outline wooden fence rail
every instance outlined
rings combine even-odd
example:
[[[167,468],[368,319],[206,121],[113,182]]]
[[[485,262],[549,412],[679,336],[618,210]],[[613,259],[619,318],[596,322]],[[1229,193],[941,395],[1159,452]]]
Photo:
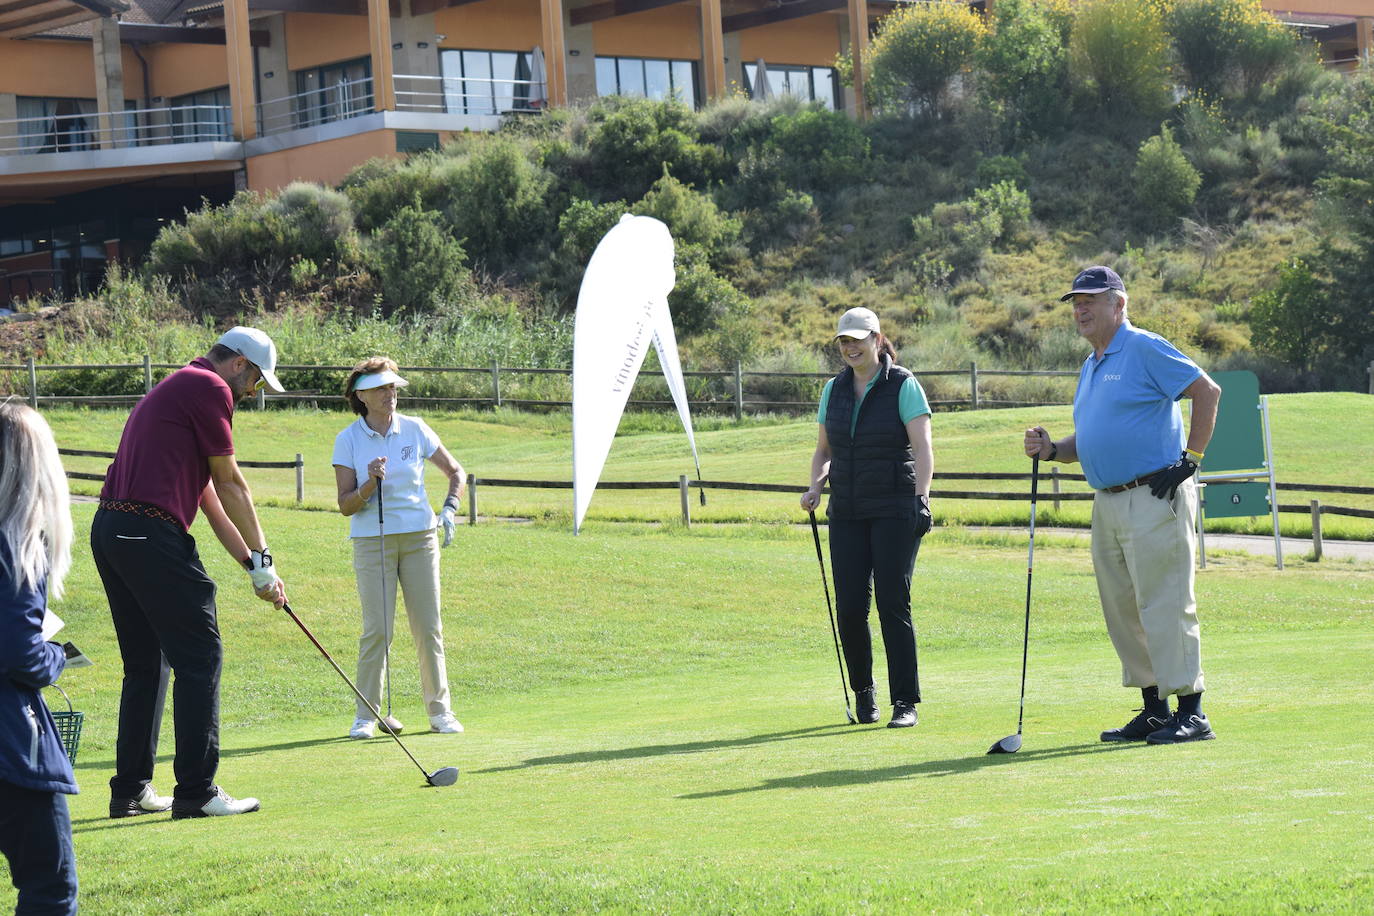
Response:
[[[241,467],[260,469],[294,469],[296,473],[296,501],[298,505],[304,502],[304,461],[301,453],[296,453],[294,460],[288,461],[272,461],[238,460],[237,464]],[[114,458],[115,452],[64,448],[58,448],[60,455],[77,457]],[[85,472],[67,471],[65,476],[74,479],[104,482],[105,473],[98,474]]]
[[[0,372],[24,372],[27,381],[22,393],[36,410],[40,403],[70,403],[109,406],[134,403],[154,387],[154,370],[175,370],[182,366],[170,363],[153,363],[147,355],[137,363],[83,364],[38,364],[31,358],[22,364],[0,365]],[[409,403],[449,406],[483,405],[550,408],[570,406],[570,400],[503,397],[501,379],[503,373],[509,376],[571,376],[571,368],[502,366],[495,362],[487,367],[400,366],[404,374],[473,374],[490,376],[490,397],[434,397],[402,396]],[[689,370],[682,373],[689,378],[714,379],[732,383],[724,397],[688,401],[694,407],[730,408],[738,419],[749,408],[814,410],[816,401],[748,396],[744,379],[785,379],[823,382],[833,377],[833,372],[773,372],[745,369],[737,362],[732,370]],[[127,370],[140,372],[142,393],[106,394],[42,394],[40,389],[39,373],[86,370],[113,371]],[[980,369],[974,362],[968,368],[920,371],[919,377],[967,377],[969,398],[932,399],[932,405],[945,407],[1030,406],[1047,403],[989,399],[980,392],[980,379],[990,377],[1022,377],[1077,378],[1078,371]],[[280,393],[257,392],[256,408],[263,409],[268,401],[285,403],[335,401],[338,393],[315,390]],[[352,370],[351,366],[281,364],[276,372],[330,372],[343,376]],[[640,407],[671,408],[674,402],[666,399],[630,400],[629,405]],[[639,375],[644,378],[663,378],[662,371],[644,370]]]

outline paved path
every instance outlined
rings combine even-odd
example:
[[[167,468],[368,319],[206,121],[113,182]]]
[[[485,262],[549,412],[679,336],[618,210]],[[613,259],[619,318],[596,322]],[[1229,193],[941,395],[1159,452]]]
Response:
[[[1242,551],[1272,557],[1274,552],[1273,539],[1271,535],[1252,535],[1209,533],[1205,538],[1207,551],[1218,550]],[[1338,558],[1352,557],[1358,560],[1374,562],[1374,541],[1347,541],[1324,538],[1323,543],[1323,557]],[[1304,557],[1312,551],[1312,540],[1304,538],[1281,537],[1282,550],[1285,557]],[[1037,532],[1066,537],[1076,537],[1086,542],[1090,537],[1088,529],[1050,527],[1037,527]],[[1024,531],[1024,528],[969,526],[971,530]]]

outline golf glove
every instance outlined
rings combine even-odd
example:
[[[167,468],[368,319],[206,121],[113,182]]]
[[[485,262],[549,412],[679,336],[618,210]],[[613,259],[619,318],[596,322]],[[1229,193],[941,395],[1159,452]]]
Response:
[[[933,523],[928,497],[924,495],[918,495],[918,510],[916,522],[916,534],[919,539],[929,532]]]
[[[456,505],[447,501],[443,507],[440,514],[440,519],[443,529],[443,537],[441,546],[445,548],[451,544],[454,536],[456,521]]]
[[[268,546],[264,544],[262,550],[251,550],[249,559],[244,564],[252,581],[254,590],[259,592],[279,581]]]
[[[1152,494],[1157,498],[1173,500],[1179,485],[1193,476],[1197,472],[1198,466],[1185,450],[1176,463],[1154,475],[1151,479],[1150,484]]]

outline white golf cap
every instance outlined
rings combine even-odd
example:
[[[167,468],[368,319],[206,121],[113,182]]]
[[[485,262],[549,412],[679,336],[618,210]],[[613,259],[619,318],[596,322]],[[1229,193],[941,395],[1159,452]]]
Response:
[[[849,337],[857,339],[864,339],[874,333],[880,332],[879,320],[874,312],[866,308],[856,307],[847,311],[841,316],[835,337]]]
[[[380,372],[361,375],[355,382],[353,387],[354,391],[366,390],[385,386],[393,383],[398,387],[404,387],[408,385],[407,381],[396,373],[390,370],[384,370]]]
[[[255,365],[260,371],[265,382],[273,391],[281,393],[285,390],[276,377],[277,353],[275,346],[267,334],[258,329],[241,326],[236,326],[223,334],[216,343],[234,351]]]

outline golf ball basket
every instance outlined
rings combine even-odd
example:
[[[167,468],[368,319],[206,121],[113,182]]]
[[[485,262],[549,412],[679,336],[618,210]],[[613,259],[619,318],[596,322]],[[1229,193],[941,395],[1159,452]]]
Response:
[[[74,765],[76,761],[84,718],[84,712],[73,710],[70,698],[58,684],[49,685],[61,694],[67,706],[66,710],[52,710],[51,713],[57,727],[57,731],[69,760]]]

